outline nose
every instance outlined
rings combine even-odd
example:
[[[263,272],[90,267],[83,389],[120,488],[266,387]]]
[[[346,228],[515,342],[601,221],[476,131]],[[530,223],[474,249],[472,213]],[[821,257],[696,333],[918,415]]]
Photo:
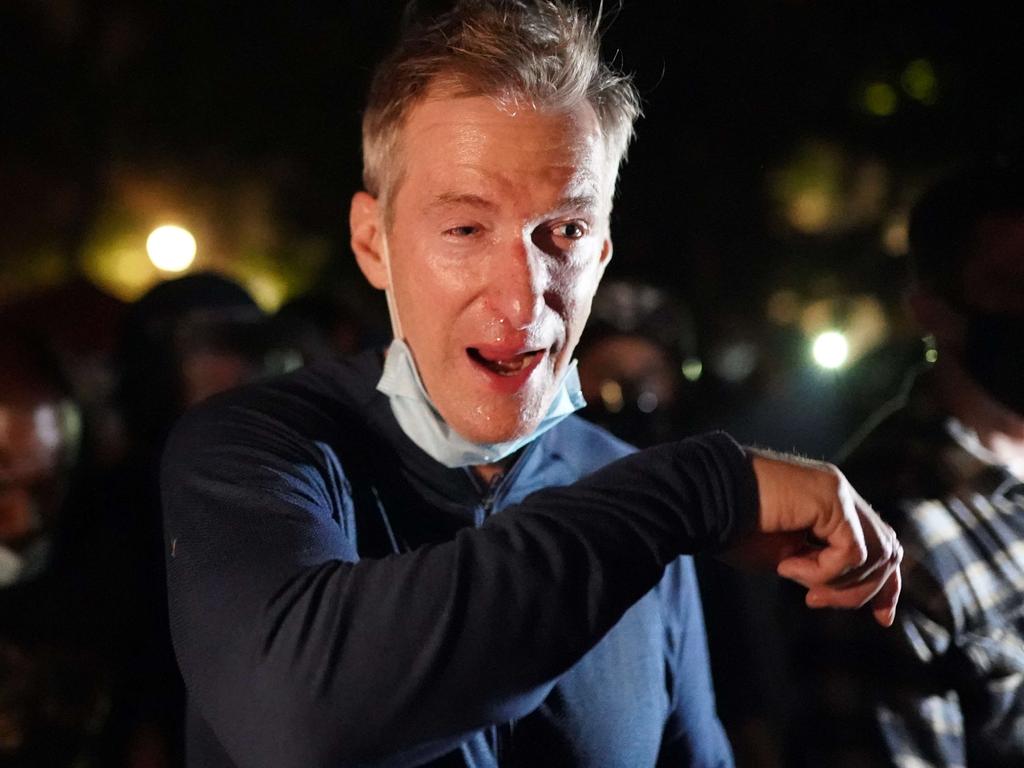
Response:
[[[542,313],[548,277],[543,255],[527,236],[516,237],[507,247],[499,249],[493,256],[488,297],[491,308],[497,315],[517,329],[527,328],[536,322]]]

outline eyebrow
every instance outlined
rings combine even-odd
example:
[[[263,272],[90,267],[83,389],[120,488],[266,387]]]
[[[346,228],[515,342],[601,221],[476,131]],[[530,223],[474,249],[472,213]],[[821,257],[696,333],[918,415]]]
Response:
[[[428,210],[457,205],[466,205],[490,211],[495,211],[499,209],[499,205],[493,201],[479,195],[470,193],[456,193],[450,192],[440,194],[426,206]],[[585,194],[564,197],[557,202],[552,210],[580,209],[593,210],[598,208],[598,201],[596,195]]]
[[[596,196],[589,194],[582,194],[584,195],[569,196],[561,199],[555,207],[556,210],[575,209],[593,210],[598,208],[598,200]]]
[[[457,205],[466,205],[493,211],[497,210],[499,206],[494,202],[479,195],[468,193],[453,193],[449,192],[440,194],[426,206],[428,210],[438,208]]]

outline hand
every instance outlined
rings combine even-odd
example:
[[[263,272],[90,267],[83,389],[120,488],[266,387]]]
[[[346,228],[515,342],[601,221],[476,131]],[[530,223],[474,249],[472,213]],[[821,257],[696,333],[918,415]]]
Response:
[[[752,459],[760,496],[758,531],[727,552],[727,558],[748,565],[773,565],[780,576],[793,580],[808,588],[806,603],[813,608],[827,607],[858,608],[870,602],[875,619],[884,626],[892,626],[901,586],[900,565],[903,552],[894,532],[857,493],[838,469],[832,465],[758,451]]]

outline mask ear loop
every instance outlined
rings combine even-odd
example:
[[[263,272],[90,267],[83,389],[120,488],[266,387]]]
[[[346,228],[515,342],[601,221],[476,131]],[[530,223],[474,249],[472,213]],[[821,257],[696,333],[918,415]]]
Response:
[[[404,340],[396,302],[394,296],[394,286],[390,260],[390,253],[386,233],[381,232],[381,241],[382,251],[388,284],[385,293],[388,310],[394,338],[398,340]]]

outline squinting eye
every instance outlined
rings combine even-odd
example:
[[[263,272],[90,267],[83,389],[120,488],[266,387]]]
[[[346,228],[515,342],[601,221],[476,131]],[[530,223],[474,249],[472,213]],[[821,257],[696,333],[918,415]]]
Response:
[[[477,227],[470,225],[465,225],[451,228],[445,231],[445,235],[453,235],[459,237],[466,237],[471,236],[477,233],[478,229]]]
[[[586,226],[580,222],[566,222],[555,227],[554,232],[556,236],[562,237],[573,240],[579,239],[587,234]]]

